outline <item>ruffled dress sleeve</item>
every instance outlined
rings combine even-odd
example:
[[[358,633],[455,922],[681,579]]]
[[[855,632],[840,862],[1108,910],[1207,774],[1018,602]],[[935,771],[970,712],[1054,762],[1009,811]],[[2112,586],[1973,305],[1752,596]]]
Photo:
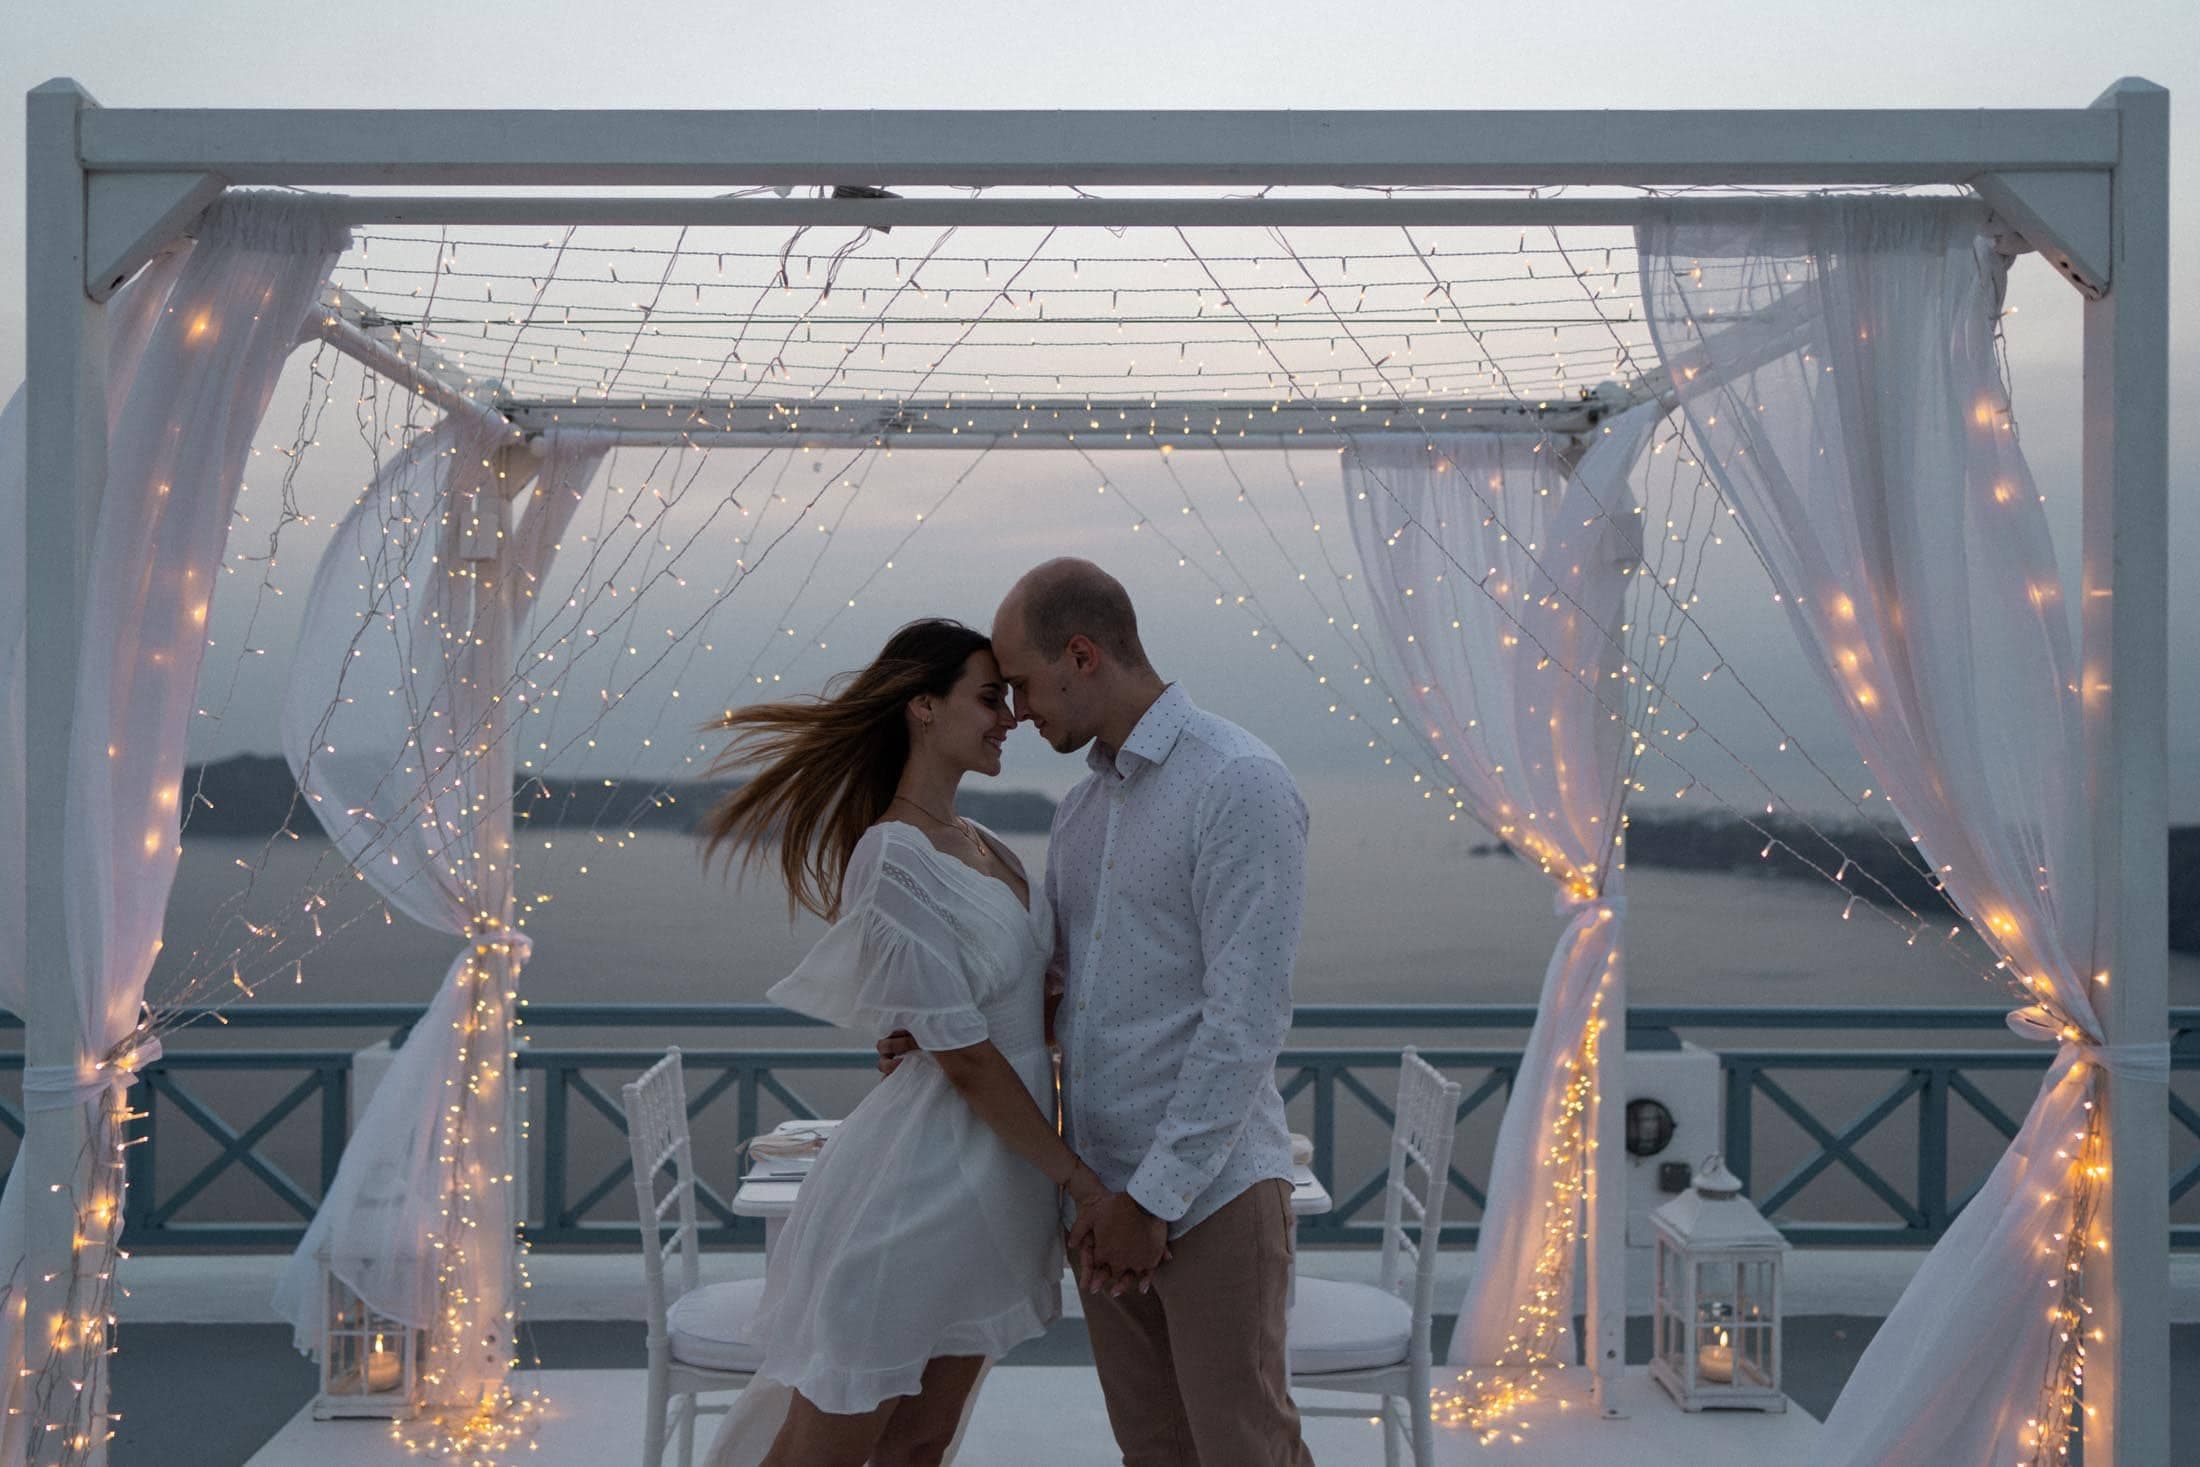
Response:
[[[771,988],[766,996],[783,1007],[877,1038],[905,1029],[924,1050],[959,1049],[984,1041],[989,1036],[951,916],[956,898],[918,852],[906,848],[907,836],[876,826],[859,841],[843,883],[843,913],[792,973]]]

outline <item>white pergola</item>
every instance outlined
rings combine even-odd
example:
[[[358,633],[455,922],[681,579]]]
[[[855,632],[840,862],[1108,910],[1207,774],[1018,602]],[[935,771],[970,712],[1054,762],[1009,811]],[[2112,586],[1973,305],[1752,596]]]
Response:
[[[1541,112],[393,111],[104,108],[64,79],[28,96],[28,503],[27,828],[34,850],[60,840],[86,563],[106,470],[105,300],[229,185],[346,189],[352,223],[519,225],[1587,226],[1636,224],[1668,205],[1658,197],[1184,196],[1170,190],[1955,186],[1977,191],[2014,237],[2052,262],[2084,295],[2082,631],[2086,729],[2103,965],[2115,974],[2103,1001],[2107,1044],[2158,1040],[2166,1017],[2167,439],[2168,93],[2128,79],[2082,109]],[[2106,1260],[2107,1287],[2092,1291],[2105,1338],[2089,1352],[2087,1457],[2110,1466],[2168,1461],[2167,1115],[2155,1086],[2119,1075],[2107,1082],[2114,1121],[2108,1207],[2126,1246]],[[435,401],[497,406],[521,433],[558,421],[616,427],[627,440],[796,446],[807,439],[968,448],[972,442],[875,403],[805,402],[802,430],[751,409],[657,402],[513,403],[348,303],[317,328],[340,348]],[[28,865],[28,1064],[72,1066],[78,1057],[60,862]],[[1607,1188],[1591,1221],[1589,1351],[1599,1377],[1615,1375],[1622,1355],[1624,1196]],[[1099,197],[709,198],[611,190],[836,185],[1147,190]],[[975,438],[1027,431],[1029,447],[1066,445],[1078,418],[1153,406],[1079,399],[969,412]],[[1540,404],[1448,402],[1459,426],[1520,426],[1578,435],[1615,403],[1597,399]],[[31,1112],[20,1165],[65,1176],[85,1145],[80,1107]],[[68,1265],[76,1219],[69,1199],[38,1188],[30,1196],[31,1278]],[[1325,412],[1300,404],[1251,415],[1265,439],[1321,430]],[[1247,403],[1170,401],[1169,415],[1246,415]],[[31,1289],[31,1319],[47,1314],[66,1281],[49,1277]],[[1619,1107],[1604,1106],[1599,1145],[1620,1152]],[[1624,1057],[1616,1043],[1599,1049],[1600,1068],[1615,1081]],[[1381,428],[1356,410],[1355,434]]]

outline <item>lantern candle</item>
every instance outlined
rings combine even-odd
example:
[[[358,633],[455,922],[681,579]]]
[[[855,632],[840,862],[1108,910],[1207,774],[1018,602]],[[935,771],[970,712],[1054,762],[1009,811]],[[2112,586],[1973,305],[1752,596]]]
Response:
[[[1699,1348],[1697,1364],[1699,1377],[1704,1381],[1725,1384],[1732,1383],[1734,1379],[1734,1352],[1728,1333],[1723,1329],[1718,1331],[1717,1342]]]
[[[402,1363],[396,1354],[388,1350],[383,1334],[375,1334],[372,1349],[368,1357],[367,1374],[367,1385],[370,1392],[381,1393],[397,1388],[402,1376]]]

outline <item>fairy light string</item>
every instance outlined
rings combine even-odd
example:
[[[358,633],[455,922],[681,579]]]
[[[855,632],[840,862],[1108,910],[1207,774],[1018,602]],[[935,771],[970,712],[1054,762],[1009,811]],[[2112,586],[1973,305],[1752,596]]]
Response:
[[[1417,256],[1418,258],[1418,255]]]

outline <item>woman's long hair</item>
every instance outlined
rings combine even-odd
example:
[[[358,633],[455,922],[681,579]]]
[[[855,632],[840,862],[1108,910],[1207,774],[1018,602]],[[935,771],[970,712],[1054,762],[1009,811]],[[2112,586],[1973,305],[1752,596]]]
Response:
[[[902,626],[867,667],[835,678],[821,697],[740,707],[705,727],[732,733],[728,746],[712,764],[712,776],[761,765],[748,781],[713,808],[702,821],[706,861],[725,843],[740,851],[742,872],[775,840],[792,912],[796,904],[830,921],[838,920],[845,869],[864,831],[880,819],[894,795],[910,751],[905,706],[919,695],[945,696],[974,652],[991,649],[989,638],[951,619],[924,619]]]

